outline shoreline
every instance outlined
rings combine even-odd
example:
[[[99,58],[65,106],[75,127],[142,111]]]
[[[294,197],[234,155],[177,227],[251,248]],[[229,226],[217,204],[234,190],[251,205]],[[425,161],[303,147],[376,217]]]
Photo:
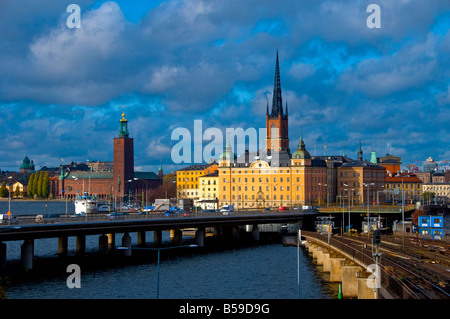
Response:
[[[15,201],[16,202],[66,202],[66,200],[64,199],[20,199],[14,198],[16,199],[10,198],[11,202]],[[9,201],[9,198],[0,198],[0,202],[4,201],[7,202]],[[67,200],[68,202],[72,202],[72,200]]]

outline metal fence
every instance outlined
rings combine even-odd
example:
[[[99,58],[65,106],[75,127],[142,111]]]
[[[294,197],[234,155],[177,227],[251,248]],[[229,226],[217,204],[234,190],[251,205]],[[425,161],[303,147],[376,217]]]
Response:
[[[25,215],[18,216],[10,220],[6,219],[0,222],[0,228],[3,226],[25,225],[42,224],[70,223],[91,222],[99,222],[125,220],[146,220],[150,219],[183,218],[201,217],[224,216],[224,213],[219,211],[193,212],[174,212],[160,212],[134,213],[88,214],[84,216],[69,214],[53,214]],[[252,210],[248,211],[238,211],[227,213],[226,216],[246,216],[269,215],[289,214],[294,212],[297,213],[300,211],[284,211],[280,212],[276,211],[261,211]]]

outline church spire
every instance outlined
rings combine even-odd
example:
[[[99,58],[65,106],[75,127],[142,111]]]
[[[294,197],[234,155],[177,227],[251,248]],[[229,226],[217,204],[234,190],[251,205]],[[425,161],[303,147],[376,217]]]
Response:
[[[277,48],[276,61],[275,75],[274,86],[273,95],[272,110],[272,114],[270,115],[274,116],[283,115],[282,99],[281,90],[280,72],[279,67],[278,49]]]
[[[357,153],[358,159],[359,160],[363,160],[363,154],[361,146],[361,136],[359,139],[359,149]]]

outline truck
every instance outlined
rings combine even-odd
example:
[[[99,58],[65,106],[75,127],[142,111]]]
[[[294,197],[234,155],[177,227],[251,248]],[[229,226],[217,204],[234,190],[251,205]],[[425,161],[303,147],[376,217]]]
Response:
[[[221,213],[223,213],[223,215],[229,215],[229,214],[234,212],[234,205],[224,205],[220,210]]]

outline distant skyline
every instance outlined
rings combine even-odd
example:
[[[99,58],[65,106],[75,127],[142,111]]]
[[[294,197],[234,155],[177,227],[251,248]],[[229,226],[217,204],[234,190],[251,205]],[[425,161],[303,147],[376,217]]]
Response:
[[[220,128],[225,135],[225,128],[264,128],[267,99],[271,104],[277,46],[279,52],[282,94],[289,107],[289,134],[291,152],[296,150],[301,134],[311,154],[323,155],[326,147],[327,155],[341,155],[344,147],[347,156],[355,159],[360,137],[365,160],[374,149],[380,158],[388,153],[402,158],[403,167],[415,163],[420,169],[428,156],[438,161],[450,161],[450,2],[441,0],[379,1],[321,1],[229,0],[108,1],[92,0],[2,0],[0,4],[0,160],[0,169],[17,171],[25,156],[34,161],[37,168],[75,161],[113,161],[113,137],[117,136],[118,124],[124,104],[130,133],[135,140],[135,169],[156,171],[162,163],[165,173],[191,164],[174,165],[170,151],[177,142],[171,140],[171,131],[182,126],[193,132],[194,120],[203,120],[203,130],[209,127]],[[373,3],[381,8],[381,28],[368,28],[366,8]],[[70,14],[66,10],[71,3],[81,7],[81,28],[69,28],[66,23]]]

